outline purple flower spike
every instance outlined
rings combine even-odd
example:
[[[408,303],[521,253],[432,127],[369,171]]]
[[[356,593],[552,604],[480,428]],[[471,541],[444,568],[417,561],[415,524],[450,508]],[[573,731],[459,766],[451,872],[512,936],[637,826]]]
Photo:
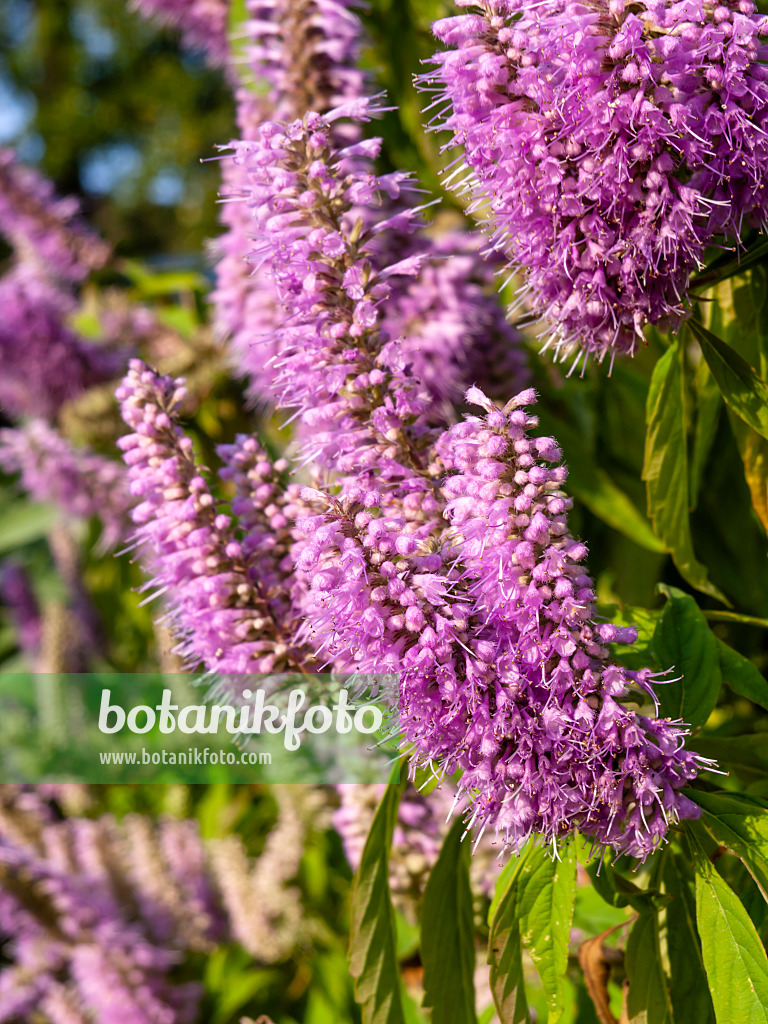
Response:
[[[269,86],[267,95],[257,95],[252,87],[241,86],[236,95],[238,125],[241,139],[249,141],[257,137],[260,123],[265,120],[294,120],[312,109],[324,115],[335,107],[363,96],[366,78],[357,66],[363,29],[350,1],[341,0],[247,0],[248,17],[240,28],[246,36],[244,77]],[[268,272],[245,261],[252,247],[249,228],[252,214],[245,202],[236,201],[245,195],[246,177],[243,166],[228,158],[222,162],[223,188],[222,222],[227,229],[216,244],[220,258],[217,267],[217,287],[213,296],[218,334],[227,339],[236,373],[250,377],[254,396],[270,395],[269,380],[264,377],[263,365],[273,353],[263,340],[285,316]],[[346,122],[341,133],[346,142],[358,139],[359,127]]]
[[[20,163],[12,150],[0,147],[0,233],[6,236],[23,260],[35,263],[46,272],[70,281],[79,281],[91,270],[103,266],[110,254],[109,246],[90,231],[81,220],[79,203],[74,197],[60,198],[55,195],[53,185],[35,170]]]
[[[544,318],[556,350],[578,341],[586,354],[633,353],[647,323],[675,329],[688,314],[688,284],[708,245],[722,238],[737,239],[744,224],[765,225],[768,163],[768,87],[763,38],[768,28],[750,0],[727,0],[723,3],[652,0],[592,4],[566,0],[544,0],[530,6],[521,0],[461,1],[474,11],[434,23],[435,36],[453,49],[437,54],[423,85],[437,93],[435,126],[452,132],[451,144],[463,147],[466,164],[450,176],[470,199],[470,210],[484,210],[493,247],[503,252],[513,270],[525,274],[533,312]]]
[[[364,94],[365,76],[358,66],[361,46],[362,26],[354,10],[362,5],[352,0],[247,0],[248,17],[243,27],[247,40],[245,52],[248,67],[256,79],[263,79],[271,85],[267,100],[273,120],[289,121],[302,116],[309,110],[325,113]]]
[[[129,520],[130,498],[122,465],[87,449],[72,447],[68,441],[52,427],[37,419],[20,428],[0,430],[0,466],[7,473],[20,473],[22,486],[36,500],[54,503],[68,516],[79,518],[97,517],[103,526],[99,546],[106,551],[125,538]]]
[[[0,931],[4,945],[4,962],[0,972],[0,1017],[3,1021],[39,1019],[54,1024],[184,1024],[197,1020],[202,986],[177,981],[173,975],[190,951],[209,951],[214,943],[229,937],[228,924],[208,855],[193,821],[153,821],[130,814],[119,824],[109,817],[56,819],[38,793],[35,800],[7,785],[0,796],[2,823],[0,830]]]
[[[131,492],[140,502],[132,514],[137,527],[135,540],[154,579],[145,586],[165,595],[173,629],[183,638],[177,649],[192,667],[202,662],[209,668],[223,673],[270,672],[292,664],[290,643],[285,640],[281,624],[274,619],[269,602],[270,584],[251,577],[248,561],[255,554],[236,538],[230,517],[217,509],[215,500],[194,459],[191,440],[184,436],[176,421],[178,406],[185,395],[183,381],[161,376],[135,359],[116,393],[124,419],[133,432],[118,441],[127,465]]]
[[[118,353],[81,340],[66,326],[65,319],[76,307],[72,297],[44,276],[36,265],[22,263],[9,270],[0,280],[0,307],[3,311],[0,327],[0,406],[14,417],[35,416],[51,419],[55,417],[63,403],[77,396],[86,388],[115,376],[124,364]]]
[[[384,486],[375,493],[325,497],[327,512],[298,522],[308,539],[296,562],[313,598],[305,605],[312,629],[341,667],[401,672],[401,726],[418,764],[438,763],[447,774],[462,770],[458,797],[468,799],[470,819],[481,835],[488,828],[510,849],[519,850],[534,834],[553,844],[577,827],[596,841],[643,859],[662,842],[671,821],[696,815],[695,807],[678,791],[697,775],[702,758],[683,750],[684,725],[651,718],[626,705],[654,700],[649,671],[628,672],[610,660],[607,642],[633,642],[635,630],[594,624],[594,592],[583,563],[587,549],[568,532],[566,514],[571,502],[561,491],[566,475],[555,440],[528,436],[538,421],[522,408],[535,400],[534,391],[523,392],[500,410],[475,387],[466,397],[488,413],[453,426],[437,441],[433,465],[441,465],[444,482],[439,494],[395,500]]]

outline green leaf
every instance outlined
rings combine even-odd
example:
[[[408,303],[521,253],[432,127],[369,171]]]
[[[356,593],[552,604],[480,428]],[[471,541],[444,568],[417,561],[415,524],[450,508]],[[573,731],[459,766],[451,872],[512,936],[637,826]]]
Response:
[[[389,887],[389,856],[400,800],[407,781],[403,772],[400,784],[389,783],[372,823],[353,884],[349,949],[348,953],[350,973],[354,981],[355,998],[361,1006],[363,1024],[404,1024],[404,1013],[400,989],[400,978],[396,950],[396,927]]]
[[[700,942],[696,926],[696,913],[695,898],[687,877],[690,872],[686,864],[679,865],[672,856],[667,856],[662,870],[666,890],[672,897],[666,909],[667,948],[670,968],[669,985],[670,997],[674,1015],[679,1022],[689,1020],[698,1024],[714,1024],[714,1010],[708,988]]]
[[[684,374],[683,353],[680,341],[676,340],[654,367],[647,403],[647,431],[643,475],[647,488],[648,510],[655,532],[670,553],[680,573],[691,585],[726,604],[727,600],[709,580],[706,569],[695,557],[689,519],[689,477],[684,402]]]
[[[703,725],[717,702],[722,682],[717,642],[695,600],[676,588],[660,584],[659,589],[668,599],[656,627],[652,643],[653,652],[658,664],[669,668],[682,677],[679,681],[664,683],[656,688],[663,716],[684,721],[694,727]]]
[[[753,798],[749,798],[733,793],[692,790],[686,792],[702,810],[702,822],[718,843],[726,847],[742,860],[766,899],[768,900],[768,809]]]
[[[715,621],[736,622],[768,629],[768,619],[728,611],[714,610],[704,610],[703,613],[708,621]]]
[[[539,847],[527,850],[508,877],[506,886],[492,919],[489,946],[489,961],[491,965],[491,983],[500,1017],[505,1022],[528,1021],[521,960],[523,943],[527,946],[543,987],[549,1012],[549,1024],[558,1021],[564,1012],[565,994],[564,981],[568,959],[568,946],[576,894],[576,846],[572,843],[560,849],[560,860],[552,859],[546,850]]]
[[[689,494],[691,511],[696,508],[707,461],[717,430],[722,404],[719,388],[705,360],[701,360],[696,369],[693,380],[693,388],[695,417],[692,429],[692,442],[689,471]]]
[[[692,829],[688,828],[694,856],[697,927],[701,941],[702,955],[718,1024],[766,1024],[768,1020],[768,960],[755,928],[740,900],[715,870]]]
[[[10,503],[0,514],[0,555],[45,537],[61,515],[53,506],[39,504],[31,504],[26,501],[21,500]]]
[[[422,932],[421,955],[424,971],[424,1006],[431,1008],[431,1019],[437,1024],[476,1024],[474,981],[476,961],[472,901],[469,879],[470,842],[461,842],[466,826],[462,819],[457,819],[445,840],[440,855],[430,874],[424,894],[421,919]]]
[[[692,320],[689,327],[701,345],[703,354],[716,380],[725,401],[731,409],[759,434],[768,439],[768,386],[751,366],[732,348],[696,320]]]
[[[745,781],[765,778],[768,774],[768,731],[731,738],[697,736],[690,738],[686,744],[704,756],[717,762],[721,770],[736,774]]]
[[[753,508],[764,529],[768,532],[768,441],[739,418],[731,413],[731,425],[744,466],[745,478],[749,490]]]
[[[546,997],[549,1014],[547,1024],[555,1024],[563,1014],[565,999],[565,977],[568,960],[568,948],[576,894],[576,853],[574,844],[570,843],[559,850],[559,860],[546,856],[522,872],[519,883],[521,891],[520,906],[522,937],[537,971]]]
[[[666,979],[662,966],[657,913],[645,913],[639,915],[629,934],[625,954],[625,965],[629,981],[627,1000],[627,1016],[630,1024],[671,1024],[672,1014]]]
[[[768,681],[758,670],[753,663],[744,657],[720,639],[716,638],[721,673],[723,680],[736,693],[768,709]]]
[[[210,288],[210,283],[203,275],[193,271],[178,270],[170,271],[159,271],[153,270],[137,260],[126,259],[120,262],[119,268],[132,282],[138,289],[143,297],[149,298],[193,291],[207,292]]]
[[[524,985],[522,962],[522,942],[519,915],[519,890],[518,881],[524,869],[538,857],[542,855],[541,849],[528,846],[524,851],[508,876],[507,885],[499,901],[491,923],[488,956],[490,967],[490,980],[494,1001],[500,1017],[504,1024],[529,1024],[530,1019]]]

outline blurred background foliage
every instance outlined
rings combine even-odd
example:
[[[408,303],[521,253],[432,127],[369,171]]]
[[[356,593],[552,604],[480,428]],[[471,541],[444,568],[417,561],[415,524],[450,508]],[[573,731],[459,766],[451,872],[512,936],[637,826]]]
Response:
[[[107,0],[8,0],[0,6],[0,143],[15,146],[23,159],[38,164],[64,194],[80,194],[93,221],[124,255],[198,255],[206,241],[216,233],[217,165],[199,161],[215,155],[215,145],[228,142],[233,133],[233,101],[221,75],[207,68],[201,55],[179,50],[174,33],[159,30],[130,11],[124,3]]]

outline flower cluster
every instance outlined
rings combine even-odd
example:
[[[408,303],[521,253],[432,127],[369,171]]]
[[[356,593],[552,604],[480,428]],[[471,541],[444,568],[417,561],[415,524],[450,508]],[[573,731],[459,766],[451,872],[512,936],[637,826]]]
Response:
[[[229,54],[228,32],[229,6],[227,0],[131,0],[133,8],[146,18],[152,18],[163,24],[177,28],[181,31],[184,44],[191,48],[203,50],[212,65],[222,65],[227,61]]]
[[[94,1021],[104,1024],[192,1024],[202,988],[194,983],[174,984],[170,975],[184,953],[209,948],[224,935],[225,920],[193,821],[168,821],[155,828],[141,816],[129,816],[119,825],[110,818],[57,820],[41,794],[3,794],[0,808],[0,933],[6,941],[6,963],[0,971],[0,1020],[29,1019],[38,1014],[49,1024]]]
[[[393,279],[391,299],[382,296],[383,330],[401,341],[406,358],[414,363],[431,398],[459,401],[465,388],[477,379],[490,388],[495,374],[521,386],[526,372],[520,335],[502,317],[492,280],[496,266],[481,259],[478,241],[465,231],[413,232],[417,222],[408,222],[408,194],[385,189],[369,201],[358,199],[358,212],[368,222],[400,218],[405,229],[386,232],[387,263],[401,264],[410,259],[417,276],[405,293]],[[300,121],[308,111],[325,116],[340,107],[363,114],[367,105],[365,76],[355,66],[361,43],[361,26],[352,2],[252,0],[244,27],[248,73],[270,84],[268,95],[255,97],[253,91],[244,87],[238,94],[238,124],[242,142],[260,144],[263,123]],[[228,229],[218,242],[217,288],[214,294],[218,332],[228,341],[235,372],[248,378],[252,398],[279,398],[275,378],[284,339],[278,329],[286,317],[286,296],[273,277],[269,263],[253,255],[254,184],[245,161],[237,157],[223,160],[223,221]],[[342,119],[334,115],[329,121],[328,144],[348,148],[360,139],[360,117]]]
[[[91,270],[103,266],[109,256],[110,248],[81,221],[79,203],[74,197],[60,198],[55,195],[53,185],[33,169],[20,163],[12,150],[0,147],[0,231],[13,245],[21,259],[31,261],[48,273],[69,281],[80,281]]]
[[[353,9],[361,5],[355,0],[247,0],[248,17],[243,27],[246,37],[245,54],[248,68],[257,80],[265,80],[271,89],[265,98],[274,120],[290,121],[310,110],[324,113],[363,94],[365,83],[364,73],[358,66],[361,44],[361,24]]]
[[[377,178],[367,163],[378,151],[381,140],[370,140],[339,149],[334,145],[331,120],[312,114],[287,126],[264,121],[256,141],[235,143],[235,160],[246,166],[249,203],[254,209],[254,261],[268,263],[282,307],[292,312],[271,332],[276,352],[273,389],[281,404],[298,408],[312,437],[312,458],[319,464],[354,471],[367,464],[369,472],[400,473],[402,467],[386,466],[386,433],[396,434],[402,422],[423,416],[429,402],[425,391],[415,386],[397,341],[382,347],[379,304],[391,291],[390,279],[414,275],[426,257],[426,251],[379,267],[374,255],[389,231],[413,226],[418,212],[410,207],[382,221],[374,218],[383,195],[396,200],[407,185],[407,176],[397,172]],[[361,100],[357,109],[362,118],[376,111],[369,101]],[[385,408],[380,396],[389,395]]]
[[[219,510],[208,484],[195,462],[191,439],[183,435],[174,418],[185,395],[183,381],[161,376],[135,359],[116,394],[125,420],[132,432],[118,442],[126,460],[131,494],[139,501],[132,514],[137,527],[134,540],[155,580],[150,585],[158,593],[165,593],[170,621],[182,638],[178,651],[193,665],[200,663],[223,673],[267,672],[297,665],[289,639],[285,638],[283,623],[275,617],[271,579],[261,580],[251,570],[251,562],[260,568],[267,557],[257,532],[246,544],[237,539],[231,517]],[[240,443],[231,450],[234,477],[241,488],[255,484],[248,462],[256,475],[270,475],[261,466],[267,456]],[[265,481],[269,494],[255,486],[260,508],[245,518],[251,527],[273,521],[278,513],[271,508],[272,489]],[[235,457],[242,450],[246,461]]]
[[[21,427],[0,430],[0,466],[6,473],[20,473],[22,486],[35,500],[53,502],[65,515],[77,518],[97,517],[103,526],[99,544],[105,550],[115,546],[124,537],[129,519],[130,499],[123,465],[87,449],[74,447],[57,431],[42,420],[34,420]]]
[[[698,759],[680,749],[684,728],[639,714],[628,705],[653,698],[648,672],[628,673],[611,661],[606,643],[633,640],[634,632],[595,623],[592,584],[582,565],[587,550],[568,533],[560,451],[553,439],[529,436],[537,421],[524,410],[536,397],[528,390],[500,409],[475,387],[466,396],[487,413],[448,427],[441,419],[402,342],[389,339],[383,327],[386,304],[402,300],[406,311],[429,250],[391,262],[403,236],[415,232],[419,211],[405,204],[383,221],[373,214],[384,195],[396,203],[409,181],[402,174],[374,175],[368,162],[377,151],[376,139],[340,147],[333,141],[334,118],[311,114],[289,125],[265,122],[252,142],[236,144],[236,160],[243,164],[254,216],[254,258],[268,267],[287,318],[276,330],[275,390],[300,416],[307,460],[315,464],[315,485],[290,499],[277,481],[283,467],[271,466],[256,444],[242,441],[222,451],[237,492],[234,505],[249,543],[236,539],[230,517],[220,516],[174,420],[177,386],[136,364],[119,393],[124,416],[135,433],[123,442],[135,491],[146,499],[135,515],[157,587],[169,590],[169,603],[187,655],[221,671],[237,671],[265,659],[270,670],[278,643],[283,656],[309,650],[339,671],[400,672],[401,729],[417,764],[437,763],[447,772],[463,771],[457,794],[480,831],[490,827],[505,845],[518,850],[533,833],[553,842],[576,828],[639,858],[654,850],[674,818],[696,812],[679,790],[697,773]],[[278,601],[291,603],[285,633],[275,635]],[[358,117],[371,113],[369,101],[359,102]]]
[[[532,6],[517,0],[459,0],[473,12],[436,22],[435,35],[453,49],[437,54],[423,85],[438,92],[436,126],[451,131],[451,145],[463,146],[466,175],[459,167],[452,176],[471,198],[470,208],[487,216],[492,243],[527,280],[533,312],[550,322],[556,348],[576,339],[587,353],[633,352],[647,323],[675,328],[686,315],[689,280],[709,245],[721,238],[737,239],[744,224],[765,224],[768,159],[768,85],[762,40],[768,25],[750,0],[640,0],[636,3],[544,0]]]
[[[267,118],[292,120],[310,110],[324,113],[363,94],[366,79],[356,66],[361,43],[361,25],[348,0],[299,0],[247,0],[248,16],[240,28],[245,37],[245,69],[240,71],[244,81],[236,94],[238,127],[241,140],[254,140],[261,122]],[[262,367],[272,352],[264,352],[264,338],[283,317],[268,271],[245,261],[251,246],[249,232],[251,212],[245,202],[243,166],[228,158],[222,161],[224,202],[221,218],[226,230],[217,241],[217,287],[213,296],[218,334],[228,340],[234,371],[250,379],[252,395],[270,395],[269,384]],[[265,94],[253,88],[267,82],[270,90]]]
[[[497,296],[495,276],[500,268],[500,260],[480,256],[481,238],[462,230],[421,233],[408,241],[412,253],[425,246],[429,252],[416,277],[394,280],[392,294],[382,302],[381,328],[386,337],[399,340],[404,357],[435,403],[460,404],[467,386],[480,382],[488,393],[500,398],[507,396],[509,390],[523,387],[529,377],[522,337],[505,317]]]
[[[662,841],[670,821],[697,813],[680,789],[697,774],[700,758],[682,750],[684,726],[640,715],[625,704],[654,697],[648,671],[629,673],[609,659],[608,641],[633,642],[635,631],[594,624],[594,597],[589,577],[581,566],[587,550],[569,535],[565,516],[569,503],[560,490],[566,473],[552,438],[528,438],[537,421],[521,408],[535,399],[528,391],[500,410],[476,389],[467,397],[488,409],[486,418],[470,418],[444,433],[434,447],[446,474],[435,513],[418,515],[418,505],[379,496],[324,497],[330,510],[299,522],[308,538],[296,565],[306,576],[316,603],[307,605],[315,634],[341,663],[367,671],[400,671],[401,728],[418,764],[439,763],[447,774],[462,770],[459,793],[471,799],[471,821],[482,833],[488,826],[509,846],[518,851],[534,833],[555,842],[574,828],[643,859]]]

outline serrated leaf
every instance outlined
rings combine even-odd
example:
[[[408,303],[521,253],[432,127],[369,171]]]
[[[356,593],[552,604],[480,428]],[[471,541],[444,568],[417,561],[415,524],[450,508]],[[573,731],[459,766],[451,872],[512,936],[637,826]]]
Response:
[[[495,1004],[503,1024],[529,1024],[529,1013],[524,985],[522,962],[522,942],[519,915],[519,890],[518,881],[529,860],[541,854],[541,849],[528,847],[522,854],[507,877],[506,885],[491,922],[488,953],[491,987]]]
[[[489,948],[492,988],[501,1019],[507,1024],[508,1017],[515,1024],[519,1020],[527,1020],[527,1007],[523,985],[521,959],[523,943],[527,947],[540,979],[547,1001],[550,1024],[559,1020],[564,1010],[564,980],[568,959],[568,946],[576,892],[576,853],[574,843],[560,849],[560,860],[553,859],[542,847],[526,851],[509,879],[492,920]]]
[[[768,438],[768,386],[753,368],[731,347],[696,320],[691,320],[690,325],[692,332],[701,345],[703,353],[727,405],[754,430],[764,438]]]
[[[431,1019],[437,1024],[476,1024],[474,977],[476,962],[472,901],[469,879],[470,843],[461,839],[466,829],[465,823],[458,818],[446,837],[439,856],[429,876],[423,899],[421,919],[422,932],[421,957],[424,970],[424,1006],[431,1009]]]
[[[672,897],[666,909],[666,926],[667,948],[670,968],[669,989],[673,1013],[678,1022],[694,1021],[698,1024],[714,1024],[714,1010],[708,988],[698,933],[696,927],[696,910],[694,894],[688,881],[672,856],[667,856],[663,869],[665,888]]]
[[[570,843],[559,850],[559,860],[546,856],[531,868],[530,872],[523,870],[519,883],[521,890],[520,909],[523,939],[538,973],[546,997],[549,1014],[547,1024],[555,1024],[563,1014],[565,997],[565,976],[568,960],[568,948],[576,894],[576,855],[574,843]]]
[[[645,913],[639,915],[629,934],[625,954],[625,965],[629,981],[626,1006],[628,1021],[632,1024],[671,1024],[672,1014],[666,979],[662,966],[657,913]]]
[[[715,1013],[717,1024],[766,1024],[768,1020],[768,959],[757,932],[740,900],[715,870],[693,831],[689,829],[694,858],[697,928],[701,941],[702,954]]]
[[[768,709],[768,681],[758,670],[752,662],[745,658],[722,640],[716,638],[721,673],[723,681],[736,693]]]
[[[726,847],[742,860],[766,899],[768,900],[768,809],[755,799],[733,793],[690,790],[689,795],[702,810],[702,822],[718,843]]]
[[[670,553],[680,573],[693,586],[728,605],[727,600],[709,580],[706,568],[697,560],[694,552],[689,519],[689,476],[684,405],[684,370],[681,344],[678,338],[657,363],[654,369],[647,401],[647,430],[643,474],[647,489],[648,511],[656,534]]]
[[[652,645],[657,664],[674,670],[675,675],[681,677],[678,681],[660,684],[656,689],[663,716],[675,719],[681,719],[692,727],[703,725],[717,702],[722,682],[717,642],[695,600],[677,588],[661,585],[659,589],[668,599],[655,629]]]
[[[378,808],[366,840],[360,864],[353,883],[349,951],[349,969],[354,982],[355,999],[360,1004],[363,1024],[404,1024],[404,1014],[400,990],[400,978],[396,950],[396,926],[389,888],[389,856],[400,800],[407,780],[403,777],[399,784],[390,783]]]

